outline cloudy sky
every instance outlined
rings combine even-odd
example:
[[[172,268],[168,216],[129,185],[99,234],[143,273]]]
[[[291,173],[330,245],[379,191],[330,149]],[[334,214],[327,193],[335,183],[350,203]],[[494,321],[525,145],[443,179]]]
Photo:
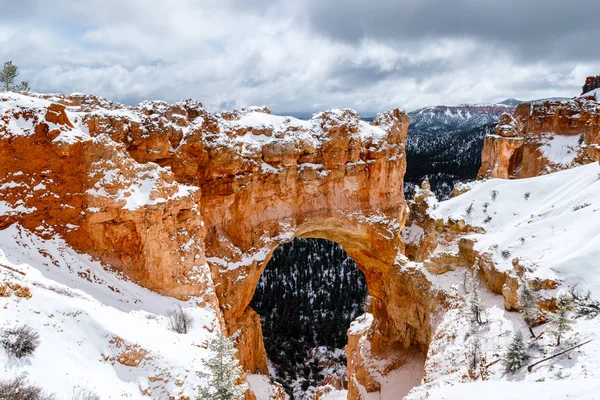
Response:
[[[14,0],[0,0],[0,61],[12,60],[21,67],[21,78],[28,80],[35,92],[89,92],[131,104],[144,99],[178,100],[192,97],[201,100],[211,111],[250,105],[266,105],[278,113],[309,113],[320,109],[350,107],[366,115],[396,107],[410,110],[426,105],[500,101],[509,97],[528,99],[579,94],[585,75],[600,74],[600,0],[336,0]]]

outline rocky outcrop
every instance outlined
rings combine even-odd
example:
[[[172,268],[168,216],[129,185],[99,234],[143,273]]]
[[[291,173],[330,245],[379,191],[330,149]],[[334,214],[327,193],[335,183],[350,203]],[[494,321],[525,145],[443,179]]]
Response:
[[[524,178],[537,176],[591,162],[596,159],[600,132],[598,121],[600,106],[595,96],[591,94],[569,100],[532,103],[521,103],[516,109],[513,115],[503,114],[496,128],[496,134],[485,137],[481,168],[477,178]]]
[[[198,204],[200,197],[199,189],[177,183],[172,173],[154,164],[139,164],[131,158],[124,147],[114,141],[91,137],[75,125],[82,122],[79,115],[68,115],[64,106],[56,103],[35,102],[25,97],[3,99],[2,122],[0,128],[0,203],[4,206],[0,218],[0,229],[18,221],[24,227],[43,235],[59,234],[77,249],[95,256],[148,288],[178,296],[207,293],[208,273],[202,245],[205,232]],[[198,246],[184,246],[190,242]]]
[[[178,103],[146,102],[131,108],[92,96],[5,95],[0,100],[0,229],[16,222],[36,232],[62,236],[74,248],[92,255],[139,284],[166,295],[184,298],[194,296],[217,310],[228,333],[236,339],[242,365],[248,373],[267,373],[267,367],[259,319],[249,304],[259,278],[276,246],[297,237],[325,238],[340,243],[365,274],[373,304],[373,323],[367,332],[372,356],[381,359],[395,359],[395,354],[410,349],[426,354],[432,330],[430,318],[443,303],[443,295],[432,288],[421,270],[405,267],[401,234],[407,208],[403,196],[403,177],[406,165],[404,149],[409,118],[399,109],[377,116],[372,124],[364,123],[353,110],[335,110],[316,114],[308,121],[271,115],[267,109],[250,108],[216,115],[208,113],[201,104],[192,100]]]
[[[600,88],[600,75],[596,76],[591,76],[587,77],[584,85],[582,88],[582,94],[585,94],[594,90],[598,88]]]

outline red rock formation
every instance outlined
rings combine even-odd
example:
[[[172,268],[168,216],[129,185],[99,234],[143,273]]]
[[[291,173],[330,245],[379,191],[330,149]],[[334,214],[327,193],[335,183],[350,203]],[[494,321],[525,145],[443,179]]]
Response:
[[[584,85],[582,88],[582,94],[585,94],[595,89],[600,88],[600,75],[598,76],[591,76],[587,77]]]
[[[594,96],[584,96],[566,101],[549,101],[537,103],[522,103],[516,109],[513,116],[506,114],[502,116],[496,128],[496,135],[486,135],[482,157],[482,165],[477,178],[523,178],[536,176],[591,162],[596,158],[600,129],[598,125],[598,116],[600,112],[600,105]]]
[[[352,110],[319,112],[309,122],[270,115],[266,109],[249,109],[214,115],[207,113],[198,102],[188,101],[171,105],[161,102],[144,102],[133,109],[92,96],[8,96],[0,100],[0,228],[16,222],[32,230],[61,234],[73,247],[91,254],[146,287],[167,295],[179,297],[199,296],[219,310],[229,334],[236,338],[241,362],[247,372],[268,372],[258,315],[248,306],[259,278],[276,246],[295,237],[325,238],[340,243],[365,274],[373,304],[374,321],[367,334],[374,358],[394,359],[407,348],[426,353],[432,331],[430,317],[443,302],[443,296],[433,289],[421,271],[404,267],[401,235],[406,207],[403,195],[403,177],[406,165],[404,147],[409,120],[406,114],[398,110],[378,115],[372,125],[363,122]]]

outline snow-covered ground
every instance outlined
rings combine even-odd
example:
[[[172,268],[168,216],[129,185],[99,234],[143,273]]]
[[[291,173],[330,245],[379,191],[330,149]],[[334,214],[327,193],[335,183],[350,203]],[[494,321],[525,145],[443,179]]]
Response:
[[[88,257],[75,252],[60,239],[45,240],[15,224],[0,232],[0,286],[4,283],[29,287],[31,298],[18,297],[13,293],[8,297],[0,297],[0,330],[25,323],[37,329],[42,343],[30,358],[20,359],[10,357],[0,348],[0,378],[7,379],[26,373],[29,381],[56,395],[58,399],[70,399],[75,388],[84,387],[97,393],[102,399],[143,398],[166,399],[170,397],[193,396],[201,381],[196,374],[209,352],[205,348],[210,336],[219,329],[215,314],[208,308],[198,307],[193,299],[186,303],[162,296],[138,286],[108,271]],[[193,328],[189,334],[177,334],[169,329],[167,311],[178,305],[188,311],[194,319]]]
[[[414,388],[408,399],[476,399],[484,397],[492,399],[597,399],[600,382],[600,340],[595,338],[600,328],[600,317],[573,317],[572,329],[558,347],[547,323],[534,329],[538,339],[530,339],[521,313],[505,311],[502,297],[488,292],[481,285],[479,289],[486,308],[486,324],[473,330],[467,305],[459,300],[454,309],[444,315],[436,329],[425,366],[425,385]],[[559,288],[545,294],[555,295],[577,285],[583,292],[590,290],[593,298],[600,299],[600,166],[595,163],[535,178],[519,180],[490,180],[473,184],[469,192],[431,207],[430,212],[435,218],[459,220],[463,219],[471,225],[483,227],[485,232],[467,236],[477,241],[475,248],[478,252],[491,254],[495,264],[501,272],[513,270],[513,259],[526,268],[527,279],[551,279],[561,283]],[[534,367],[530,373],[526,367],[514,374],[508,373],[503,358],[513,335],[518,329],[524,333],[529,358],[527,365],[589,340],[585,345]],[[434,283],[455,294],[458,299],[466,295],[461,280],[465,270],[458,269],[439,276],[430,276]],[[469,359],[475,340],[480,340],[482,363],[474,370],[469,366]]]
[[[600,246],[598,241],[600,237],[600,167],[596,162],[587,165],[539,177],[517,180],[494,179],[474,184],[469,192],[440,204],[429,211],[434,217],[447,219],[464,220],[471,225],[483,227],[486,233],[471,235],[477,242],[475,249],[481,253],[489,251],[499,271],[513,270],[513,259],[518,259],[520,264],[529,268],[533,277],[558,280],[569,285],[577,284],[584,290],[590,290],[600,295]],[[472,204],[471,212],[467,211]]]
[[[533,328],[538,338],[531,339],[521,313],[505,311],[502,296],[491,293],[481,284],[478,289],[486,309],[484,325],[473,328],[464,287],[464,269],[458,268],[439,276],[428,274],[434,285],[450,293],[455,300],[452,309],[440,317],[427,355],[424,380],[406,396],[404,400],[525,399],[568,399],[587,400],[600,399],[600,337],[600,317],[578,317],[572,313],[572,330],[567,333],[560,346],[556,346],[556,340],[550,333],[550,323]],[[560,288],[544,293],[553,296],[576,285],[583,292],[590,290],[593,298],[600,301],[600,166],[595,163],[547,175],[523,180],[492,180],[472,183],[468,192],[444,202],[429,204],[432,217],[443,219],[464,220],[471,225],[483,227],[485,232],[466,235],[477,242],[474,248],[481,253],[490,253],[499,271],[513,270],[513,259],[518,259],[520,265],[527,267],[527,279],[552,279],[560,283]],[[524,334],[528,358],[523,368],[516,373],[508,373],[504,357],[513,335],[518,329]],[[407,383],[400,377],[396,380],[390,373],[380,392],[372,395],[379,400],[399,399],[405,391],[393,391],[394,385],[401,387]],[[587,344],[536,366],[529,372],[526,366],[589,340]],[[470,365],[473,346],[477,340],[480,345],[478,366],[474,369]],[[328,393],[327,400],[344,399],[345,391]]]

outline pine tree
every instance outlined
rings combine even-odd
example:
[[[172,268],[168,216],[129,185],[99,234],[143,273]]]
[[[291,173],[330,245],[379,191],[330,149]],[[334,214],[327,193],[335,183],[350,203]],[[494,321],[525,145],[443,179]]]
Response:
[[[208,360],[203,360],[203,366],[211,373],[201,372],[196,373],[203,378],[208,378],[208,386],[198,388],[198,395],[196,400],[242,400],[247,389],[247,385],[237,383],[241,375],[242,370],[237,359],[235,358],[236,350],[231,340],[220,333],[212,339],[209,345],[209,349],[215,354]]]
[[[507,350],[506,357],[508,364],[508,370],[513,373],[518,371],[520,369],[527,358],[523,336],[519,329],[514,335],[510,344]]]
[[[560,346],[561,339],[566,332],[572,329],[571,325],[572,321],[569,317],[569,313],[572,309],[572,300],[571,296],[567,294],[563,294],[558,296],[556,303],[557,303],[557,311],[551,321],[551,327],[550,331],[552,335],[556,337],[557,341],[557,346]]]
[[[533,323],[536,321],[538,313],[537,303],[537,299],[535,295],[526,281],[522,281],[518,292],[519,298],[519,302],[522,309],[523,317],[528,326],[531,337],[535,337],[532,327]]]
[[[2,71],[0,71],[0,78],[1,90],[6,91],[25,92],[29,92],[29,87],[28,82],[24,81],[17,85],[14,81],[19,74],[17,65],[12,64],[12,61],[9,61],[4,64],[4,67]]]
[[[469,276],[468,284],[469,290],[467,294],[467,301],[470,313],[472,317],[472,321],[477,323],[479,325],[485,324],[484,318],[485,314],[485,307],[479,295],[478,288],[477,289],[478,283],[475,271]]]
[[[471,342],[469,347],[469,351],[470,365],[473,370],[475,370],[481,361],[481,340],[479,330],[479,328],[475,328],[473,334],[473,338]]]

